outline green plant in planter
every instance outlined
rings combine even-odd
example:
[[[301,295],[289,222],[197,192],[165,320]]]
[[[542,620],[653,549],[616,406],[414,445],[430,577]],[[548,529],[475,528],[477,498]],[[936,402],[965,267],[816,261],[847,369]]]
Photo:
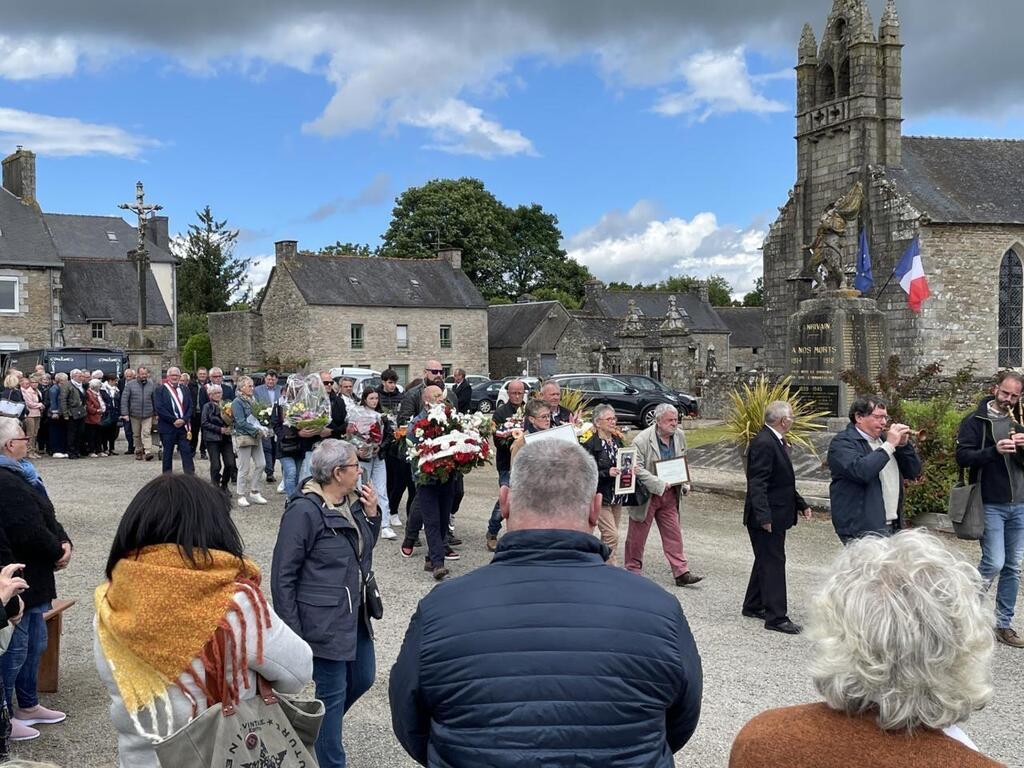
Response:
[[[949,397],[938,397],[925,401],[904,400],[902,404],[905,422],[914,429],[923,431],[925,437],[914,442],[923,464],[923,473],[920,479],[906,485],[904,511],[908,517],[928,513],[947,513],[949,490],[957,480],[958,469],[955,458],[955,440],[960,422],[972,409],[957,410]]]
[[[827,411],[813,411],[813,404],[792,390],[790,376],[771,385],[762,375],[752,386],[744,384],[741,389],[729,393],[732,404],[725,426],[727,432],[740,448],[742,455],[746,455],[750,443],[763,427],[766,408],[772,402],[780,400],[788,402],[793,410],[794,422],[787,436],[791,444],[803,447],[818,455],[808,436],[813,432],[825,428],[821,421],[829,415]]]

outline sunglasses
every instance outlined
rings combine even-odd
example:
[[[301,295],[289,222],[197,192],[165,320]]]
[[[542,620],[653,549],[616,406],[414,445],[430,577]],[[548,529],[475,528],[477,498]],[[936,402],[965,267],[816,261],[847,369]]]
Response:
[[[428,368],[424,371],[437,375],[444,373],[443,369],[438,369]]]
[[[328,379],[326,380],[322,380],[322,384],[326,386],[329,386],[334,384],[333,380]]]

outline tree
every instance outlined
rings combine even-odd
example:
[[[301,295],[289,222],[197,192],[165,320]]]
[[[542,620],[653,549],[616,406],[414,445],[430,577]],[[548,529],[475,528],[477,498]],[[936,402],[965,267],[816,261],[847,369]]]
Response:
[[[578,306],[584,294],[584,283],[592,277],[587,269],[568,257],[560,245],[562,236],[556,215],[545,212],[539,204],[522,205],[510,212],[510,233],[516,250],[504,257],[504,271],[503,294],[513,300],[527,293],[538,295],[542,291],[564,294],[572,299],[572,303]]]
[[[608,290],[625,290],[668,291],[676,293],[697,293],[705,279],[690,275],[684,274],[670,277],[654,284],[637,284],[633,285],[623,282],[612,282],[607,285]],[[708,284],[708,293],[709,303],[713,306],[738,306],[739,302],[734,302],[731,297],[732,287],[726,278],[720,275],[710,275],[706,280]]]
[[[216,221],[208,205],[201,211],[196,211],[200,223],[189,225],[187,237],[179,255],[180,261],[177,273],[179,315],[185,313],[205,314],[209,312],[226,311],[235,301],[248,302],[251,297],[251,289],[246,280],[252,259],[236,257],[232,251],[239,231],[228,229],[226,220]]]
[[[184,367],[188,368],[194,372],[200,367],[212,367],[212,350],[210,337],[205,331],[192,336],[183,347],[181,355],[181,362]]]
[[[764,304],[764,294],[763,277],[758,277],[755,282],[755,286],[753,290],[745,294],[743,300],[743,306],[748,307],[762,307]]]
[[[208,329],[208,322],[206,314],[202,313],[185,313],[179,312],[177,319],[177,345],[179,348],[184,347],[188,340],[197,333],[206,333]]]
[[[567,291],[549,287],[543,287],[533,293],[534,297],[539,301],[558,301],[568,310],[574,310],[582,308],[583,299]]]
[[[380,255],[380,246],[374,248],[366,244],[359,244],[348,242],[344,243],[337,241],[332,245],[324,246],[319,250],[319,254],[324,255],[341,255],[363,257],[374,257]]]

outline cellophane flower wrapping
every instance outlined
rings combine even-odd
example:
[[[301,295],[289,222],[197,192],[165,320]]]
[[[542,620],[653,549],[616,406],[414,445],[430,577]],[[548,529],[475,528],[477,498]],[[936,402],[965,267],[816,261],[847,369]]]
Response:
[[[331,406],[329,397],[317,373],[303,377],[290,376],[281,401],[283,412],[283,423],[298,430],[306,429],[323,430],[331,421]]]
[[[406,438],[409,458],[413,465],[416,483],[420,485],[430,482],[445,482],[456,473],[467,474],[473,469],[489,462],[490,446],[486,434],[489,429],[490,419],[481,419],[476,415],[460,414],[444,403],[430,406],[423,417],[410,421]]]
[[[379,453],[383,436],[383,414],[361,405],[357,405],[347,411],[347,418],[348,424],[356,427],[356,432],[345,437],[356,447],[358,458],[367,462]]]
[[[506,444],[510,444],[523,434],[524,430],[525,412],[525,405],[521,405],[512,416],[500,424],[493,424],[493,435],[496,442],[502,442]]]

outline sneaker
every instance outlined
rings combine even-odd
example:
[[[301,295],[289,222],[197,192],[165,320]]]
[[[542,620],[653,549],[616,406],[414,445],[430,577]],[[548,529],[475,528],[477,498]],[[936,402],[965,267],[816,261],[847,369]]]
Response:
[[[284,493],[285,487],[284,480],[282,480],[277,486],[276,491],[279,495]]]
[[[38,738],[40,734],[38,730],[22,723],[16,719],[12,718],[11,723],[11,728],[10,739],[13,741],[26,741]]]
[[[1024,648],[1024,640],[1011,628],[998,628],[995,630],[996,640],[1001,643],[1014,648]]]
[[[390,540],[396,539],[397,535],[392,528],[388,527],[382,527],[380,534],[382,538]]]
[[[459,560],[461,556],[454,550],[449,547],[446,547],[445,560]]]
[[[390,515],[390,527],[402,527],[403,525],[402,521],[399,515],[395,514],[396,515]]]
[[[249,499],[253,502],[257,504],[263,505],[269,502],[258,492],[253,492],[249,494]]]
[[[463,544],[463,541],[455,535],[450,533],[446,540],[446,544],[450,546],[458,546]]]
[[[66,719],[66,714],[60,711],[48,709],[40,705],[27,709],[15,709],[13,717],[19,722],[26,726],[41,724],[54,724],[62,722]]]
[[[95,458],[99,457],[99,454],[93,453],[88,454],[89,459],[90,458]]]
[[[433,572],[434,568],[429,558],[425,559],[424,570],[426,572]]]
[[[414,545],[407,540],[404,540],[400,548],[400,554],[405,558],[411,558],[414,552]]]
[[[237,503],[239,507],[247,507],[251,506],[249,500],[244,496],[239,496],[237,499]]]
[[[153,453],[145,453],[145,461],[151,461],[155,458]]]
[[[498,541],[498,537],[488,534],[486,537],[486,541],[485,543],[487,551],[491,552],[495,552],[497,547]]]
[[[268,483],[272,483],[276,481],[276,477],[272,474],[268,475],[266,475],[266,482]]]
[[[450,573],[448,569],[444,566],[440,566],[440,567],[433,569],[433,577],[436,581],[440,581],[446,578]]]
[[[68,455],[64,453],[54,453],[51,458],[58,459],[65,459],[69,456]]]

